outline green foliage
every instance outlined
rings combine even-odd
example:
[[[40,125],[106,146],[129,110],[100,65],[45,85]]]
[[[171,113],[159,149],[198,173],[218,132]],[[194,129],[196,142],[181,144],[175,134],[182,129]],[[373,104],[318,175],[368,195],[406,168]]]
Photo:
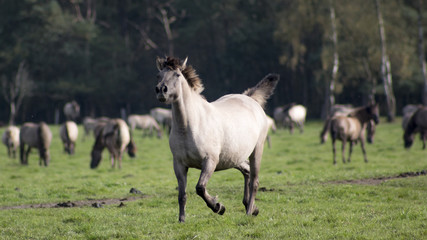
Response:
[[[364,163],[359,144],[354,147],[352,163],[333,166],[330,140],[323,145],[319,143],[320,122],[308,122],[304,133],[291,135],[283,129],[272,135],[272,149],[265,148],[260,175],[260,187],[266,190],[258,192],[256,203],[261,213],[256,217],[246,217],[241,200],[243,193],[243,177],[238,170],[228,170],[214,173],[208,185],[208,192],[219,197],[227,210],[223,216],[215,215],[195,192],[195,187],[200,171],[190,168],[188,179],[187,220],[185,224],[178,224],[177,183],[173,172],[171,156],[167,139],[143,138],[139,130],[134,135],[138,150],[136,159],[124,156],[122,169],[111,169],[107,150],[98,169],[89,170],[90,153],[94,138],[77,141],[76,155],[70,156],[64,154],[56,125],[51,127],[54,136],[51,148],[52,161],[50,167],[38,167],[38,157],[35,150],[31,154],[28,166],[20,166],[18,159],[7,159],[5,147],[0,148],[2,159],[0,163],[0,206],[10,206],[83,200],[91,199],[124,198],[132,196],[128,191],[133,187],[141,190],[146,197],[135,201],[125,202],[125,206],[119,208],[117,204],[94,208],[90,206],[69,208],[39,208],[0,210],[0,238],[9,239],[207,239],[419,239],[426,238],[427,209],[425,203],[427,195],[427,176],[386,180],[372,185],[367,181],[351,184],[342,180],[359,180],[398,175],[403,172],[427,170],[426,151],[421,150],[422,144],[418,139],[409,151],[403,148],[402,131],[398,123],[378,125],[375,143],[367,146],[369,163]]]

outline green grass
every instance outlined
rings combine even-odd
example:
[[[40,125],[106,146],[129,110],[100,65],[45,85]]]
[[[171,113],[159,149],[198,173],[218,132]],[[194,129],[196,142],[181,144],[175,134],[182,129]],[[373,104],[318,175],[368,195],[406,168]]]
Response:
[[[418,135],[413,147],[408,151],[403,148],[402,131],[399,120],[390,125],[384,121],[378,126],[374,145],[367,145],[369,164],[364,164],[360,145],[355,146],[350,164],[342,164],[340,150],[337,157],[337,165],[332,165],[332,149],[330,139],[323,145],[319,144],[319,134],[322,127],[321,121],[307,122],[304,134],[296,132],[293,136],[283,129],[272,135],[272,149],[265,148],[260,175],[260,186],[270,191],[258,192],[256,203],[261,213],[256,217],[246,217],[241,201],[243,192],[243,176],[236,170],[216,172],[208,183],[209,194],[217,195],[227,209],[223,217],[213,213],[195,192],[195,187],[200,171],[191,168],[188,177],[186,224],[178,224],[177,184],[172,167],[172,158],[167,139],[143,138],[139,132],[135,135],[139,154],[134,160],[125,155],[121,170],[111,169],[106,149],[99,169],[89,170],[90,152],[94,140],[78,141],[75,156],[65,155],[58,134],[58,126],[51,126],[54,138],[51,148],[51,164],[47,168],[39,167],[37,151],[33,151],[29,160],[29,166],[21,166],[18,159],[9,159],[4,145],[0,150],[0,206],[9,206],[111,198],[123,198],[133,195],[128,192],[133,186],[146,194],[145,198],[125,203],[125,207],[120,208],[116,205],[106,205],[102,208],[85,207],[67,208],[37,208],[0,210],[0,239],[427,239],[427,176],[393,179],[377,185],[361,184],[337,184],[333,181],[372,178],[398,175],[399,173],[427,169],[427,150],[423,151]],[[337,149],[342,147],[338,142]]]

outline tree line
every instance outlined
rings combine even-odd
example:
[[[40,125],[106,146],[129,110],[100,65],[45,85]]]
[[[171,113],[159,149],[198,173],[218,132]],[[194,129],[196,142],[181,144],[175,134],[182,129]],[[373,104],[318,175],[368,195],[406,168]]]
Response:
[[[0,0],[0,79],[1,83],[0,122],[53,121],[57,112],[61,112],[65,102],[76,100],[81,106],[82,116],[120,116],[121,109],[129,113],[146,113],[153,107],[162,106],[156,99],[154,90],[157,70],[155,66],[155,57],[168,55],[182,58],[189,57],[189,63],[197,70],[205,85],[204,95],[210,101],[228,93],[239,93],[252,86],[270,72],[280,73],[281,79],[275,93],[265,110],[270,114],[274,107],[294,102],[307,106],[309,118],[326,117],[331,105],[336,103],[351,104],[358,106],[374,101],[380,104],[382,114],[393,120],[405,104],[427,104],[424,37],[423,29],[425,8],[421,0],[357,0],[353,1],[311,0],[296,1],[288,0],[174,0],[142,1],[124,0],[119,1],[85,0],[26,0],[20,1]]]

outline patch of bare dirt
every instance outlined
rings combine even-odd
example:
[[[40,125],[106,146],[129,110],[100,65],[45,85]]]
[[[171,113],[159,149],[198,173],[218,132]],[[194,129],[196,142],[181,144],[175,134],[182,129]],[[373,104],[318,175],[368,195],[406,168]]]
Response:
[[[90,206],[96,208],[101,208],[105,205],[117,205],[117,207],[126,207],[125,203],[138,200],[147,197],[146,195],[142,194],[138,189],[132,188],[130,192],[136,196],[130,196],[122,198],[118,198],[96,199],[89,199],[77,201],[71,201],[56,203],[29,204],[28,205],[6,206],[0,206],[0,210],[18,209],[41,208],[62,208],[83,207]]]
[[[361,179],[343,180],[331,181],[325,183],[327,184],[350,184],[371,185],[378,185],[386,181],[396,179],[414,177],[427,175],[427,171],[425,170],[420,170],[422,171],[412,172],[406,172],[393,176],[389,176],[374,178]]]

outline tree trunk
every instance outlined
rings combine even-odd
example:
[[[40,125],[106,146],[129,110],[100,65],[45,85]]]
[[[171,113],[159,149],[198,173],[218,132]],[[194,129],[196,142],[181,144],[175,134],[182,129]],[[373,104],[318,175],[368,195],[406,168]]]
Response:
[[[332,0],[330,2],[330,13],[332,33],[333,49],[334,53],[333,54],[333,63],[332,74],[331,79],[326,90],[324,103],[323,110],[321,116],[323,120],[327,119],[329,116],[331,112],[332,108],[335,103],[334,91],[335,87],[335,83],[337,79],[339,66],[339,59],[337,42],[336,19],[335,15],[335,11]]]
[[[419,0],[418,3],[419,4],[418,9],[418,45],[419,61],[421,69],[422,77],[423,77],[424,85],[422,95],[422,103],[427,106],[427,77],[426,64],[424,50],[423,34],[422,19],[422,0]]]
[[[11,101],[10,104],[10,112],[9,125],[13,125],[15,124],[16,112],[16,107],[15,102]]]
[[[396,109],[395,103],[395,99],[392,86],[392,77],[389,58],[388,58],[386,46],[386,39],[384,27],[383,18],[381,13],[380,4],[379,0],[375,0],[376,9],[379,25],[379,31],[381,42],[382,61],[381,66],[381,74],[383,81],[384,88],[386,97],[387,109],[387,118],[388,122],[394,121]]]

